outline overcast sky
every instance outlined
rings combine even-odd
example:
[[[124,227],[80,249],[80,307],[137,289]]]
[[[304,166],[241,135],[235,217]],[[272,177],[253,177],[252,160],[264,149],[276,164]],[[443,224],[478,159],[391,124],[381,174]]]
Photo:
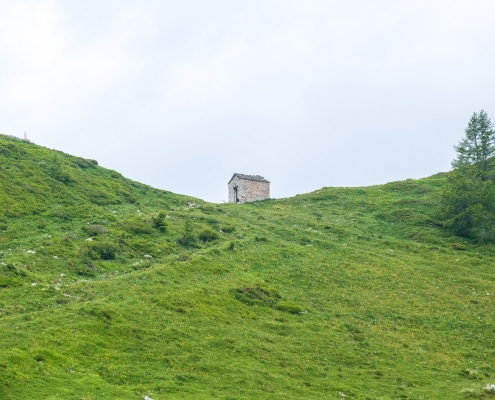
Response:
[[[217,202],[227,199],[227,183],[234,172],[263,175],[272,182],[272,197],[286,197],[328,186],[363,186],[410,178],[419,178],[450,169],[454,144],[459,143],[471,114],[483,109],[495,120],[495,1],[404,1],[305,1],[212,1],[115,0],[51,1],[0,0],[0,133],[22,137],[25,132],[34,143],[99,161],[100,165],[116,170],[130,178],[156,187]]]

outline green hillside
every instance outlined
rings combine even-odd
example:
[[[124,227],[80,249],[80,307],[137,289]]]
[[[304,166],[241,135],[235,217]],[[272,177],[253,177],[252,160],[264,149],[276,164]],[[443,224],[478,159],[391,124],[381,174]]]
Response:
[[[436,203],[445,175],[363,188],[324,188],[305,195],[240,205],[228,204],[216,205],[142,185],[98,166],[96,162],[68,155],[5,136],[0,136],[0,399],[142,399],[146,395],[154,399],[432,399],[495,398],[482,389],[495,382],[494,272],[495,246],[482,246],[452,235],[438,225]]]

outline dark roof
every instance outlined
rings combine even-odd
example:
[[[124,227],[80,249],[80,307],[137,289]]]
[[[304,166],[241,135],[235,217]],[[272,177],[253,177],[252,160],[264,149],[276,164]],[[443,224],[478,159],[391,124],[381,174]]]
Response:
[[[230,183],[234,177],[237,177],[241,179],[257,181],[271,183],[263,177],[258,175],[248,175],[236,173],[235,172],[229,182]]]

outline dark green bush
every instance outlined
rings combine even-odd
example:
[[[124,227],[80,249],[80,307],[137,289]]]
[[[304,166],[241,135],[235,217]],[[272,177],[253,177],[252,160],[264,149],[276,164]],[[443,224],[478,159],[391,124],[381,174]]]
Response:
[[[177,242],[181,245],[185,247],[195,247],[197,244],[197,239],[194,228],[193,227],[191,222],[188,218],[185,223],[182,236],[179,238]]]
[[[199,239],[204,242],[212,241],[216,240],[220,237],[219,233],[208,227],[204,227],[199,234]]]
[[[48,171],[51,176],[58,181],[66,184],[72,182],[74,179],[73,175],[72,170],[62,159],[57,156],[55,156],[50,164]]]
[[[293,314],[300,314],[304,312],[304,310],[302,307],[295,303],[287,301],[282,301],[277,304],[276,304],[275,308],[281,311],[287,312]]]
[[[153,228],[157,229],[161,232],[164,233],[166,232],[168,228],[168,224],[166,220],[167,217],[165,212],[161,211],[163,212],[159,212],[157,216],[153,217],[152,218],[152,222]]]
[[[10,277],[0,276],[0,288],[12,288],[22,286],[22,281],[17,278],[13,277]]]
[[[231,225],[225,225],[221,227],[221,231],[225,233],[231,233],[235,231],[235,226]]]
[[[81,157],[76,157],[72,159],[76,165],[84,169],[85,168],[92,168],[98,165],[98,162],[95,160],[89,159],[85,159]]]
[[[474,239],[482,243],[495,242],[495,181],[490,179],[485,181],[477,172],[475,167],[466,167],[451,172],[442,190],[440,200],[440,204],[443,220],[443,226],[450,229],[453,233]]]
[[[94,242],[89,242],[86,246],[85,250],[84,255],[88,256],[92,259],[112,260],[116,258],[116,254],[118,250],[118,246],[110,241],[96,241]]]

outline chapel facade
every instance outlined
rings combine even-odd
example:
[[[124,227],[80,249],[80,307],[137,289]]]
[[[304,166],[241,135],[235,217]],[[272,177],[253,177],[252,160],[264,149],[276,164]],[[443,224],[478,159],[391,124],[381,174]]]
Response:
[[[228,184],[229,198],[229,202],[241,204],[242,203],[263,200],[270,198],[270,182],[263,177],[258,175],[247,175],[234,173]]]

